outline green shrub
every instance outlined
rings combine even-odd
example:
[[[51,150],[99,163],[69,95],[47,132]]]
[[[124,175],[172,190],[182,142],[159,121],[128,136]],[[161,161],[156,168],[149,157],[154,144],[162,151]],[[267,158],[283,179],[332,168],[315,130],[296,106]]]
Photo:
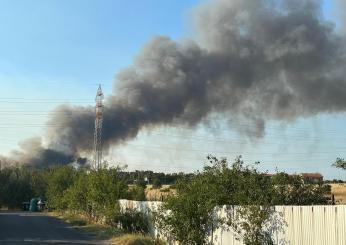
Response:
[[[146,201],[145,189],[141,186],[137,186],[133,187],[130,191],[129,189],[128,195],[128,199],[138,201]]]
[[[149,230],[148,215],[145,214],[140,212],[133,209],[127,209],[119,215],[118,219],[121,226],[124,231],[132,233],[140,233],[144,234],[148,233]]]
[[[146,181],[145,181],[141,179],[139,180],[137,180],[135,185],[138,187],[143,187],[141,188],[146,189],[146,185],[147,185]]]
[[[153,181],[153,188],[158,189],[162,187],[162,185],[161,181],[157,178],[156,177]]]

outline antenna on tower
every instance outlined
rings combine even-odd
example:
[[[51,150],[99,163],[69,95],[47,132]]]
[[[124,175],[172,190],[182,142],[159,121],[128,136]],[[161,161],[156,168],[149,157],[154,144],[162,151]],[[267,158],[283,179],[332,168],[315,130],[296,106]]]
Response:
[[[103,113],[103,102],[104,96],[102,91],[101,84],[100,84],[97,91],[95,101],[96,102],[95,109],[95,121],[94,142],[94,169],[97,170],[101,168],[102,162],[102,133]]]

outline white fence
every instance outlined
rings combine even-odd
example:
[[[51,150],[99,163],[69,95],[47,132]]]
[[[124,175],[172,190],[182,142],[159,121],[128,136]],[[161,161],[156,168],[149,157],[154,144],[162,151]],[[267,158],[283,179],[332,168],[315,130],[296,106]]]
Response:
[[[274,238],[276,242],[284,240],[285,244],[296,245],[346,245],[346,205],[336,205],[334,206],[276,206],[275,209],[283,215],[283,218],[288,225],[284,228],[284,234],[275,234]],[[229,228],[221,227],[211,231],[209,239],[213,245],[240,245],[244,243],[236,240],[233,232]],[[148,212],[148,210],[156,210],[161,204],[161,202],[141,202],[125,200],[120,200],[120,206],[123,208],[133,208],[143,212]],[[158,231],[152,226],[151,231],[152,235],[156,235]],[[218,215],[225,215],[221,213]]]

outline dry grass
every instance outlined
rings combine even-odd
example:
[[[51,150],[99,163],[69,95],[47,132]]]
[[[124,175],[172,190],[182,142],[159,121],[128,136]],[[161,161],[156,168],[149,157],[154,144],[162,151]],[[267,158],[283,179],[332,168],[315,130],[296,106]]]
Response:
[[[147,185],[147,187],[145,191],[147,201],[161,201],[162,199],[165,200],[165,198],[176,193],[176,190],[170,188],[170,185],[164,185],[160,188],[156,189],[151,185]]]
[[[156,241],[149,237],[141,235],[133,234],[128,234],[117,237],[112,240],[112,244],[117,245],[164,245],[165,243],[161,241]]]
[[[61,219],[72,226],[74,228],[87,233],[98,239],[104,240],[108,240],[116,236],[120,236],[124,233],[120,230],[116,228],[100,224],[98,224],[87,219],[87,218],[80,215],[74,214],[68,214],[50,213],[50,215],[54,216]]]
[[[335,199],[337,204],[346,204],[346,184],[344,183],[336,183],[334,184],[330,184],[331,186],[331,191],[333,195],[334,193]]]
[[[162,241],[157,240],[157,241],[150,237],[138,234],[126,234],[121,230],[117,228],[112,227],[105,225],[98,224],[91,221],[80,215],[72,214],[62,214],[51,212],[53,213],[48,213],[53,216],[61,219],[76,229],[89,234],[98,239],[110,241],[113,245],[162,245],[167,244]]]

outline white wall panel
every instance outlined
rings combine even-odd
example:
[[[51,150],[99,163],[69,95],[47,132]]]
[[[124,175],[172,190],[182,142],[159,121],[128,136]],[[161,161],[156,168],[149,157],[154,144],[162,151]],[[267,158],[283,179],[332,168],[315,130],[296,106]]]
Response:
[[[342,245],[346,245],[346,205],[336,205],[334,206],[275,206],[276,211],[281,213],[287,225],[284,229],[283,233],[279,232],[275,234],[274,239],[278,245],[279,241],[285,240],[289,245],[332,245],[337,244]],[[226,227],[216,227],[210,233],[209,241],[212,241],[212,244],[217,245],[240,245],[244,243],[236,240],[233,231]],[[148,212],[148,210],[156,210],[163,203],[159,202],[143,202],[124,200],[119,200],[120,205],[122,209],[130,208],[134,208],[142,212]],[[220,217],[226,217],[225,209],[219,208],[216,215]],[[158,232],[154,226],[151,230],[152,235],[157,235]],[[168,244],[176,244],[171,242]]]

